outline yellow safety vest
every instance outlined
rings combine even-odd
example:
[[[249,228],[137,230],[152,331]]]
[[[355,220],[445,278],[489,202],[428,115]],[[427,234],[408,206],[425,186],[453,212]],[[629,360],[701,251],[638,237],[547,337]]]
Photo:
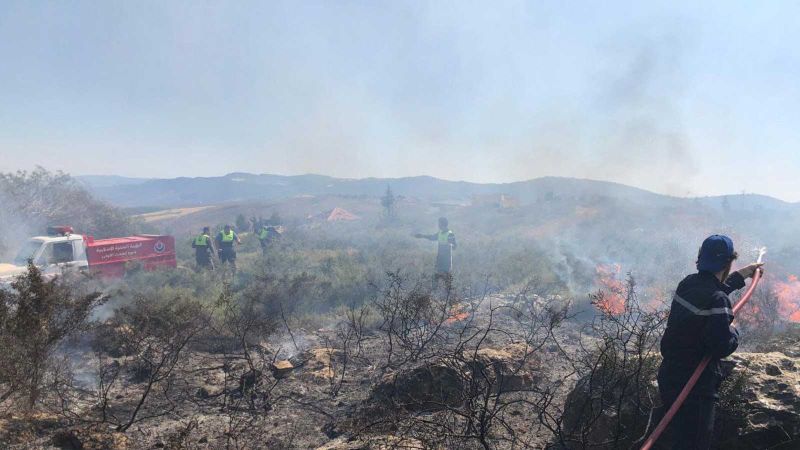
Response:
[[[222,242],[233,242],[234,240],[234,231],[230,229],[230,232],[226,234],[224,230],[220,231],[220,232],[222,236]]]
[[[438,234],[438,241],[439,245],[445,245],[449,244],[449,238],[452,233],[453,232],[449,230],[447,231],[440,231]]]
[[[194,242],[196,246],[208,246],[210,237],[204,234],[201,234],[195,238]]]

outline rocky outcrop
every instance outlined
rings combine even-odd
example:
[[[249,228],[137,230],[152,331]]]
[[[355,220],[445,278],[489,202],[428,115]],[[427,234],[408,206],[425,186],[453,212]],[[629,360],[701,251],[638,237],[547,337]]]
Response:
[[[483,348],[472,354],[466,355],[467,363],[472,373],[476,374],[475,378],[485,383],[492,383],[492,392],[508,392],[524,390],[531,387],[540,380],[540,361],[537,355],[531,352],[530,348],[521,343],[507,345],[502,348]]]
[[[718,424],[716,428],[719,433],[718,441],[722,448],[737,450],[769,448],[800,448],[800,359],[778,352],[768,353],[744,353],[734,354],[731,359],[736,365],[723,388]]]
[[[607,449],[634,448],[634,443],[640,439],[647,429],[654,400],[658,398],[658,392],[654,380],[658,361],[656,357],[647,357],[641,364],[632,363],[622,367],[599,365],[591,375],[578,380],[566,399],[561,423],[564,440],[560,446],[570,449],[589,448]],[[610,357],[607,361],[618,361]]]
[[[800,448],[800,359],[781,352],[764,353],[738,353],[730,358],[729,374],[721,389],[715,429],[717,448],[739,450]],[[663,412],[659,405],[655,381],[652,376],[644,383],[636,384],[638,390],[629,385],[623,396],[618,384],[612,383],[602,388],[587,379],[579,380],[567,398],[563,420],[565,432],[575,438],[591,444],[596,448],[629,448],[646,432],[649,423],[652,430]],[[669,431],[660,439],[659,448],[666,448],[671,439]],[[642,400],[649,396],[657,401],[655,405]],[[650,410],[654,405],[653,416],[650,421]],[[616,441],[612,444],[599,445]]]
[[[402,408],[408,411],[437,410],[461,404],[468,395],[469,389],[479,389],[483,386],[489,388],[493,392],[507,392],[523,390],[531,387],[538,381],[539,361],[524,344],[510,344],[499,348],[482,348],[475,352],[466,352],[458,358],[448,358],[388,374],[373,388],[371,402],[378,404],[391,405]]]
[[[437,410],[456,405],[463,401],[463,378],[459,370],[451,365],[442,362],[422,365],[413,369],[400,371],[386,375],[373,389],[371,397],[371,403],[388,407],[398,407],[408,411]]]
[[[305,351],[289,360],[293,367],[300,369],[300,377],[306,381],[316,383],[329,383],[335,376],[334,365],[340,363],[343,356],[340,350],[328,348],[316,348]]]
[[[392,433],[396,431],[393,424],[404,416],[434,414],[443,410],[458,410],[466,407],[471,395],[480,396],[488,390],[493,393],[531,389],[540,378],[540,360],[523,344],[509,344],[495,348],[486,348],[440,359],[387,373],[374,384],[367,398],[351,408],[341,417],[327,424],[323,429],[328,437],[335,440],[336,449],[363,449],[382,448],[374,442],[364,443],[364,435],[359,435],[357,440],[349,439],[353,430],[361,434],[366,427],[373,433]],[[417,448],[415,440],[403,443],[409,447],[393,445],[387,448]]]

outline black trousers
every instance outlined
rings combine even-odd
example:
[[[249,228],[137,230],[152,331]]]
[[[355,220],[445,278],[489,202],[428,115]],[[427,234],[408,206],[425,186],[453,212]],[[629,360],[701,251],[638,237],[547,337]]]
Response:
[[[199,267],[204,268],[209,268],[213,267],[212,263],[211,254],[207,251],[202,252],[196,252],[196,263]]]
[[[225,263],[228,262],[235,265],[236,256],[237,256],[235,251],[231,250],[224,249],[219,252],[219,258],[221,263]]]
[[[712,448],[713,440],[713,430],[715,417],[716,399],[712,397],[690,395],[677,412],[670,424],[668,430],[673,439],[673,450],[707,450]],[[679,394],[679,390],[665,390],[660,392],[665,414]]]

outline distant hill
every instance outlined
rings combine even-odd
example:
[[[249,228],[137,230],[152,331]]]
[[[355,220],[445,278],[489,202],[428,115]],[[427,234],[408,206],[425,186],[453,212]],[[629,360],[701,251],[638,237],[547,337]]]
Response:
[[[413,197],[432,202],[467,203],[474,195],[508,194],[524,204],[547,198],[600,196],[635,203],[646,203],[652,206],[663,206],[687,200],[661,195],[616,183],[570,178],[546,177],[522,182],[485,184],[444,180],[426,176],[395,178],[342,179],[319,175],[284,176],[264,174],[232,173],[224,176],[163,179],[143,179],[112,176],[86,176],[76,177],[99,197],[121,207],[188,207],[231,202],[277,200],[303,195],[338,195],[378,197],[390,186],[396,195]],[[750,209],[749,204],[776,209],[787,208],[790,204],[771,198],[756,196],[730,196],[728,207]],[[723,205],[720,198],[697,199],[705,203]]]
[[[139,213],[148,226],[184,238],[202,227],[234,222],[237,216],[264,217],[279,214],[289,227],[318,226],[321,233],[331,227],[331,232],[369,235],[382,227],[382,210],[379,198],[389,185],[398,198],[398,222],[393,227],[403,235],[430,231],[439,216],[446,215],[467,250],[472,242],[484,241],[513,243],[514,249],[532,242],[551,253],[566,269],[581,264],[584,282],[597,263],[620,263],[623,271],[631,269],[647,275],[663,272],[676,276],[691,269],[698,243],[710,233],[725,233],[734,237],[745,261],[749,259],[754,248],[765,244],[770,249],[769,262],[772,275],[800,273],[800,244],[795,235],[800,226],[800,205],[758,195],[735,195],[719,197],[685,198],[666,196],[615,183],[578,179],[549,177],[507,184],[484,184],[448,181],[429,177],[386,179],[340,179],[318,175],[284,176],[235,173],[220,177],[140,180],[96,177],[80,179],[99,197]],[[338,207],[360,218],[350,222],[320,224],[318,218],[327,217]],[[500,194],[513,199],[508,206],[496,201]],[[564,280],[575,275],[564,269]]]
[[[129,186],[143,183],[150,180],[146,178],[136,178],[111,175],[88,175],[82,176],[75,177],[85,185],[93,189],[96,188],[103,188],[117,186]]]

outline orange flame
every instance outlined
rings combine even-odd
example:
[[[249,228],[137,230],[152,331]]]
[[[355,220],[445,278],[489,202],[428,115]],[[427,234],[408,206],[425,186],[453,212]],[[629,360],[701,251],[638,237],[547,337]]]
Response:
[[[450,325],[465,320],[469,317],[469,312],[465,311],[463,305],[457,304],[451,308],[450,315],[444,322],[445,324]]]
[[[789,275],[786,281],[777,281],[774,285],[773,292],[778,302],[778,309],[782,316],[787,318],[792,322],[800,322],[800,281],[796,275]]]
[[[625,309],[625,298],[624,294],[625,288],[624,281],[621,275],[622,269],[620,264],[612,264],[608,265],[600,264],[596,267],[597,279],[597,283],[603,294],[595,304],[598,308],[604,312],[616,315],[624,313]]]

